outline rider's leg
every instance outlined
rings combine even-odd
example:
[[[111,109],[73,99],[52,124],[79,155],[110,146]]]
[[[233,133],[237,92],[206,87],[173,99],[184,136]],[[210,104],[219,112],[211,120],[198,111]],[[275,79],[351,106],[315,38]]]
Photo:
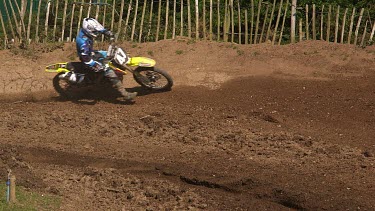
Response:
[[[62,79],[68,79],[70,82],[75,83],[81,83],[84,79],[84,75],[82,74],[78,74],[74,72],[67,72],[65,73],[60,75],[59,77]]]
[[[104,76],[108,78],[111,82],[112,84],[115,88],[125,99],[130,100],[134,99],[137,95],[137,92],[127,92],[124,87],[121,81],[117,76],[113,70],[112,69],[108,69],[104,72]]]

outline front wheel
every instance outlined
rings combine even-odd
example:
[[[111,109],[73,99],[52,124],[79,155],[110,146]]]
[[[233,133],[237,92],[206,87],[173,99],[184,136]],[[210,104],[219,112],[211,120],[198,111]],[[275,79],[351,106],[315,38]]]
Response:
[[[137,67],[134,71],[133,76],[136,82],[145,88],[157,91],[165,91],[170,90],[173,85],[173,81],[171,76],[166,72],[163,70],[159,69],[155,67]]]

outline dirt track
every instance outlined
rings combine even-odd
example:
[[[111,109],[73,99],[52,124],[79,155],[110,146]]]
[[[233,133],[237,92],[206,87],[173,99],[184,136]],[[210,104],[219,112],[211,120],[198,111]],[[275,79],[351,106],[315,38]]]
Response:
[[[2,75],[4,97],[0,107],[0,175],[5,176],[5,167],[10,168],[15,172],[20,184],[33,190],[61,195],[64,200],[61,210],[281,210],[296,209],[319,210],[375,210],[375,130],[375,71],[374,48],[358,49],[351,46],[330,44],[322,42],[307,42],[286,46],[255,45],[250,47],[223,43],[191,42],[180,40],[136,45],[128,43],[122,44],[133,55],[151,56],[159,62],[158,66],[168,70],[177,84],[171,92],[159,93],[144,92],[128,77],[127,88],[141,92],[134,105],[122,104],[111,97],[92,96],[76,101],[69,101],[58,98],[51,88],[52,75],[43,72],[43,67],[50,63],[67,60],[74,52],[74,46],[67,45],[48,54],[44,53],[32,60],[5,51],[1,52],[2,72],[10,73]]]

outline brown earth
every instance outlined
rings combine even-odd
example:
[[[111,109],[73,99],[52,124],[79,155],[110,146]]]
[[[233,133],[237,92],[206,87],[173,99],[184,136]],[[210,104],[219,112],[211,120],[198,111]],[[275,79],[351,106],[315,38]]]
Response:
[[[0,105],[0,177],[5,178],[7,169],[12,169],[16,176],[18,184],[37,192],[55,194],[63,197],[62,210],[311,210],[375,210],[375,180],[375,113],[375,47],[363,49],[352,46],[315,41],[282,46],[274,46],[265,44],[248,46],[213,42],[196,42],[180,39],[143,44],[122,43],[131,55],[142,55],[154,58],[158,61],[157,65],[171,74],[175,82],[172,92],[152,93],[144,91],[135,84],[130,75],[126,81],[127,88],[141,92],[135,104],[124,104],[111,97],[99,96],[72,101],[59,98],[53,90],[51,80],[54,75],[43,71],[46,65],[75,58],[74,45],[67,44],[55,50],[50,47],[34,46],[34,52],[1,51],[0,91],[2,98]]]

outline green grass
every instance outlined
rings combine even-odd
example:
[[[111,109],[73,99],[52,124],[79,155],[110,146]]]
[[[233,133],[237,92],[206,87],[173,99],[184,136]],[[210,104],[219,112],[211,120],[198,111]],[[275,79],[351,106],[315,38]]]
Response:
[[[39,210],[58,210],[61,204],[61,199],[60,197],[47,194],[43,194],[34,192],[30,192],[26,190],[22,187],[16,187],[16,197],[17,201],[15,203],[9,204],[6,201],[6,184],[0,184],[0,211],[34,211]]]
[[[254,55],[252,56],[256,56],[260,55],[260,53],[256,51],[252,53]]]
[[[181,50],[176,50],[176,54],[179,55],[183,54],[183,51]]]
[[[154,56],[154,52],[150,50],[146,53],[149,54],[147,55]]]
[[[244,54],[244,51],[242,50],[237,49],[237,53],[239,56]]]

